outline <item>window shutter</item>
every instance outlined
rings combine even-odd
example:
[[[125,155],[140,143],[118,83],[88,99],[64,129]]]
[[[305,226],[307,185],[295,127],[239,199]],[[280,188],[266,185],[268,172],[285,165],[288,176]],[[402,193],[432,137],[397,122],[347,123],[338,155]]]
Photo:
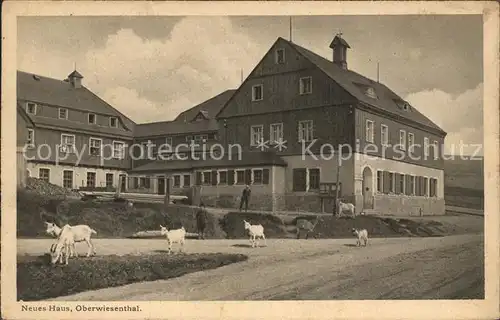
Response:
[[[293,169],[293,191],[306,191],[306,178],[307,172],[305,168],[295,168],[297,169]]]
[[[250,185],[252,181],[251,180],[251,175],[252,173],[251,169],[246,169],[245,172],[245,184],[246,184]]]
[[[202,183],[202,173],[198,171],[197,173],[196,171],[196,185],[201,185]]]
[[[410,181],[411,177],[408,175],[407,174],[405,181],[405,193],[406,195],[410,195]]]
[[[399,173],[395,173],[394,176],[395,182],[394,186],[395,186],[394,190],[395,194],[399,194],[400,192],[400,175]]]
[[[263,184],[268,185],[269,183],[269,176],[270,170],[268,169],[263,169]]]
[[[211,173],[211,178],[212,182],[211,180],[212,183],[210,183],[214,186],[217,185],[217,171],[213,170]]]
[[[235,179],[234,180],[235,171],[233,170],[228,170],[228,178],[227,176],[228,181],[228,185],[234,185]]]
[[[418,179],[417,187],[418,185],[417,194],[418,196],[422,196],[423,194],[423,177],[419,176]]]

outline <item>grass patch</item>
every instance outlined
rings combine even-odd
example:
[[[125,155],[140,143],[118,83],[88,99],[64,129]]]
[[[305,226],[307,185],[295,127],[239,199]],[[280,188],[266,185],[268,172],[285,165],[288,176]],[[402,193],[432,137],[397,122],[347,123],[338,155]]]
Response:
[[[174,255],[158,254],[147,255],[101,256],[86,258],[72,259],[68,265],[50,265],[48,255],[35,257],[29,256],[19,256],[17,264],[17,292],[18,300],[29,301],[35,301],[73,294],[85,291],[124,285],[137,282],[152,281],[177,277],[193,272],[216,268],[226,265],[247,260],[247,256],[240,254],[230,254],[213,253],[209,254],[178,254]]]

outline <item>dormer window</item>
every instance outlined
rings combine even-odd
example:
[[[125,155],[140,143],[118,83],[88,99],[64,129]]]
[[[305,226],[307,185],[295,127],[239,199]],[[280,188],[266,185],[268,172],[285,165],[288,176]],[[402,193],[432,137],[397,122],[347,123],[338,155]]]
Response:
[[[285,62],[285,50],[283,49],[277,49],[275,52],[275,63],[280,64],[284,64]]]
[[[252,101],[259,101],[263,100],[263,85],[256,85],[252,87]]]
[[[88,123],[91,124],[96,124],[96,115],[94,114],[90,114],[92,113],[88,114]]]
[[[375,91],[372,87],[368,87],[365,92],[365,94],[369,97],[374,99],[378,99],[378,97]]]
[[[115,128],[119,127],[118,126],[118,122],[116,117],[110,117],[109,122],[110,120],[110,127]]]
[[[403,109],[403,110],[407,111],[411,108],[410,107],[408,103],[404,103],[402,107]]]
[[[29,114],[36,115],[37,108],[37,104],[36,103],[28,102],[26,104],[26,112]]]
[[[68,110],[64,108],[59,108],[58,115],[59,119],[63,119],[67,120],[68,118]]]

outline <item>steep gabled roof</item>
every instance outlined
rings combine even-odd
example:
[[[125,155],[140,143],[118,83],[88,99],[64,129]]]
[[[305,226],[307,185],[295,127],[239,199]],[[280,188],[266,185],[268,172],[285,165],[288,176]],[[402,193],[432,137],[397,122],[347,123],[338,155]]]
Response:
[[[363,76],[353,71],[343,69],[332,62],[313,52],[294,43],[285,40],[303,56],[313,63],[334,81],[341,86],[353,96],[361,102],[400,117],[411,120],[423,125],[445,133],[442,129],[415,108],[411,108],[406,110],[400,106],[400,102],[404,100],[384,85]],[[364,87],[370,87],[374,89],[377,99],[370,96],[365,93]]]
[[[219,130],[215,115],[219,112],[235,91],[236,90],[227,90],[181,113],[172,121],[166,121],[156,122],[137,124],[135,128],[135,135],[137,138],[164,135],[169,135],[215,131]],[[200,121],[192,121],[201,113],[205,119]]]
[[[237,90],[231,89],[232,90],[227,90],[204,102],[179,114],[173,121],[191,122],[201,111],[207,119],[214,119],[217,114],[234,93]]]
[[[18,115],[22,117],[26,122],[28,124],[34,127],[35,127],[35,125],[31,118],[28,115],[25,110],[20,103],[17,103],[17,111]]]
[[[158,136],[163,135],[170,135],[190,133],[194,133],[212,131],[217,131],[218,129],[217,121],[213,119],[208,120],[196,122],[189,122],[185,123],[180,121],[167,121],[137,124],[135,128],[134,136],[137,138],[146,137]]]
[[[49,105],[56,106],[104,115],[114,116],[118,118],[122,123],[131,133],[135,124],[134,122],[88,89],[83,86],[76,89],[68,81],[54,79],[17,70],[17,100],[26,100]],[[81,129],[88,129],[88,125],[73,123],[74,125],[81,126]],[[36,124],[40,117],[31,117]],[[72,74],[81,77],[81,75],[75,70]]]

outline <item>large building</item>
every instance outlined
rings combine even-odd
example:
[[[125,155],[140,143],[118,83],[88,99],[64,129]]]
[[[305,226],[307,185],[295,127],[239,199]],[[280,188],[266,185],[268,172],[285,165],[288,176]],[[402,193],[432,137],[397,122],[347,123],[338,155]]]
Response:
[[[229,90],[182,113],[174,121],[135,124],[84,88],[75,88],[75,74],[71,74],[68,83],[21,73],[23,80],[17,86],[25,89],[18,97],[36,128],[50,117],[50,123],[57,121],[44,135],[61,135],[69,133],[56,113],[32,114],[31,104],[51,105],[55,108],[74,107],[68,97],[77,98],[79,89],[93,97],[92,106],[82,103],[76,108],[89,122],[89,112],[102,115],[102,119],[113,117],[120,123],[120,141],[142,145],[142,152],[150,149],[150,156],[106,165],[95,185],[106,184],[108,171],[114,174],[112,184],[116,184],[115,175],[129,175],[124,186],[130,191],[164,194],[169,178],[173,192],[183,193],[193,185],[201,185],[202,200],[209,205],[235,208],[244,184],[250,184],[252,188],[251,209],[332,212],[337,189],[342,200],[354,203],[358,212],[393,214],[444,214],[444,161],[440,152],[446,133],[412,106],[384,85],[348,69],[347,51],[351,46],[338,34],[330,44],[332,60],[326,59],[292,42],[279,37],[237,90]],[[41,86],[46,81],[51,91],[57,89],[69,99],[30,96],[31,87]],[[51,164],[30,159],[27,164],[32,176],[47,176],[41,169]],[[93,129],[102,127],[83,122],[80,129],[85,136],[82,141],[99,136]],[[63,183],[62,167],[58,166],[49,173],[52,183]],[[88,172],[101,169],[80,168],[78,172],[87,177],[81,184],[73,182],[73,187],[90,186]],[[188,145],[191,141],[204,145],[192,152]],[[159,145],[169,145],[170,149],[160,149]],[[214,145],[220,146],[207,152]]]

